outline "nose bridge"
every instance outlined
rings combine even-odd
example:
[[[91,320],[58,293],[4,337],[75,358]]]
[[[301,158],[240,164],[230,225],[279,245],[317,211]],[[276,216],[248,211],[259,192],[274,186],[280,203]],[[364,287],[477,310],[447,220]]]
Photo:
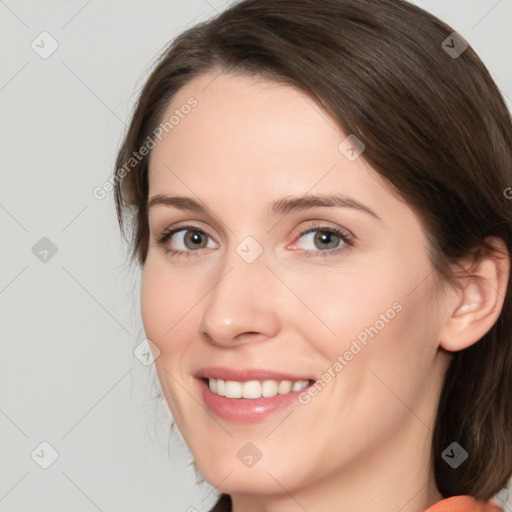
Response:
[[[205,299],[200,328],[202,333],[208,334],[210,339],[216,343],[225,345],[236,344],[242,333],[256,333],[265,337],[273,337],[278,327],[278,320],[275,301],[270,299],[277,296],[271,290],[276,284],[276,279],[267,267],[267,259],[262,245],[252,236],[246,236],[239,244],[229,249],[224,258],[217,277]]]

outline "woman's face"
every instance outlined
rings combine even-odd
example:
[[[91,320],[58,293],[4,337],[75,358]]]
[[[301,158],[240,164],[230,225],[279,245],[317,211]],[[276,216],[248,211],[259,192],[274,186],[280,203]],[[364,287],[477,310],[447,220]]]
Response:
[[[359,151],[312,98],[288,86],[245,76],[205,74],[191,81],[178,92],[163,119],[174,118],[152,152],[150,166],[149,214],[150,242],[142,280],[142,314],[146,335],[161,351],[154,361],[167,403],[203,477],[227,493],[283,493],[342,477],[349,479],[380,470],[383,479],[399,471],[405,481],[416,478],[430,455],[431,430],[448,356],[438,350],[443,311],[433,297],[434,283],[425,234],[411,209],[382,184]],[[347,202],[320,206],[308,198],[343,196]],[[209,390],[205,379],[216,379],[211,385],[225,398]],[[157,197],[183,197],[182,201],[152,200]],[[177,231],[160,244],[156,242],[172,229]],[[317,383],[295,392],[303,381]]]

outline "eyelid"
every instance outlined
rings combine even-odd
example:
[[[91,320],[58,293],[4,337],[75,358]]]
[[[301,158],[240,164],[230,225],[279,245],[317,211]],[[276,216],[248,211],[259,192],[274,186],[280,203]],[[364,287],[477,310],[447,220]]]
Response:
[[[190,222],[198,222],[196,221],[184,221],[173,224],[162,229],[155,229],[154,234],[155,240],[170,232],[174,232],[175,233],[182,230],[192,230],[197,231],[203,233],[207,235],[211,238],[215,240],[214,237],[209,234],[208,227],[204,227],[200,225],[191,224]]]
[[[310,221],[312,224],[309,226],[301,229],[297,235],[295,236],[294,241],[309,233],[313,231],[332,231],[338,233],[347,239],[352,240],[356,238],[350,231],[345,228],[322,221]]]

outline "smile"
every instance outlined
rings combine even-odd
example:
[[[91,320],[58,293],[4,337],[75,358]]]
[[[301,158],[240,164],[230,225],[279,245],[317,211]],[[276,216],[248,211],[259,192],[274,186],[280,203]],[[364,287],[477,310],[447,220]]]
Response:
[[[272,379],[260,381],[256,380],[241,382],[236,381],[210,378],[205,380],[211,392],[219,396],[233,399],[237,399],[241,398],[248,399],[271,398],[277,395],[283,395],[299,391],[307,387],[312,381],[305,380],[293,382],[289,380],[272,380]]]
[[[198,387],[198,393],[206,409],[219,418],[237,423],[249,423],[261,421],[277,412],[295,406],[302,407],[298,396],[315,383],[316,379],[310,373],[294,374],[273,369],[239,368],[214,366],[216,367],[204,367],[195,373],[194,377]]]

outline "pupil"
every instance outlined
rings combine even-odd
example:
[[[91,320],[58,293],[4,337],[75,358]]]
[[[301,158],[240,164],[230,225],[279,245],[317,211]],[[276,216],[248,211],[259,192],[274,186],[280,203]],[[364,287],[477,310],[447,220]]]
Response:
[[[185,241],[186,245],[190,245],[188,243],[190,242],[192,249],[195,244],[197,246],[201,244],[202,240],[201,239],[201,235],[199,232],[189,231],[185,239]]]
[[[320,233],[316,236],[315,240],[318,244],[333,245],[333,237],[332,239],[333,234],[328,232],[318,232]],[[337,238],[335,234],[334,239]],[[335,242],[334,245],[336,245]]]

